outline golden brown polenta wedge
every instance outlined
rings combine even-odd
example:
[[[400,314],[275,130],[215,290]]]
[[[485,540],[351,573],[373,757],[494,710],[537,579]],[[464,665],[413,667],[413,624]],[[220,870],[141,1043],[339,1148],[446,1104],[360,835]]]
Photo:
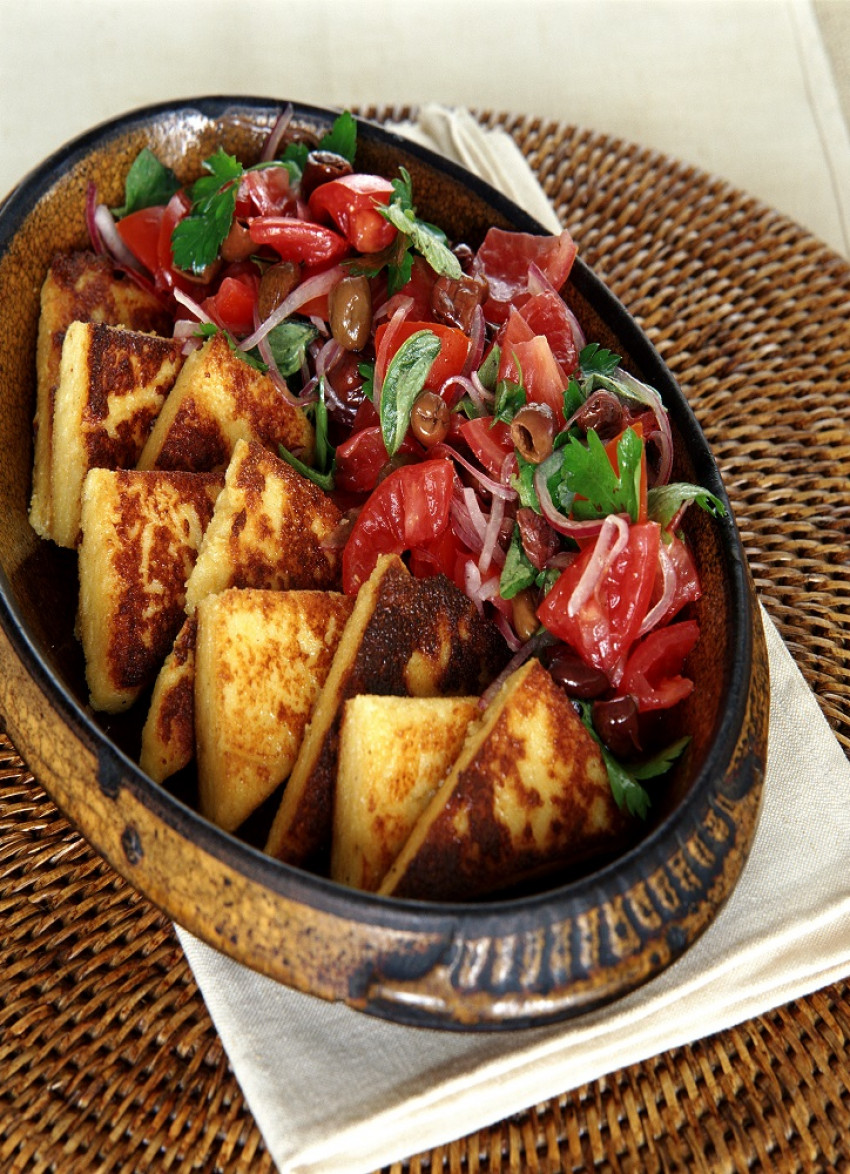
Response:
[[[479,694],[506,663],[508,653],[503,638],[491,623],[481,618],[470,600],[442,574],[428,579],[413,578],[397,555],[382,555],[370,577],[361,587],[325,684],[318,700],[266,844],[266,852],[290,863],[326,868],[329,858],[340,724],[345,700],[362,693],[418,697]]]
[[[187,586],[187,611],[191,612],[204,597],[232,586],[277,589],[330,589],[338,585],[341,551],[325,545],[325,541],[339,523],[342,515],[332,501],[317,486],[259,444],[238,440],[225,475],[225,488],[219,498]]]
[[[355,601],[339,593],[319,591],[277,591],[230,589],[201,601],[197,609],[198,631],[195,680],[195,711],[200,805],[202,814],[226,830],[235,830],[289,775],[316,699],[326,679],[337,644]]]
[[[156,676],[185,618],[185,586],[223,481],[221,475],[91,469],[83,484],[81,521],[82,535],[78,557],[80,588],[78,630],[86,660],[86,673],[92,707],[110,712],[126,709]]]
[[[197,624],[195,616],[186,619],[156,679],[149,709],[142,735],[140,766],[155,781],[160,783],[192,762],[195,747],[194,708],[195,652]]]
[[[53,493],[52,537],[60,546],[75,547],[79,535],[80,501],[84,477],[89,468],[133,468],[183,362],[182,342],[100,323],[71,322],[65,335],[54,403],[51,482]]]
[[[89,251],[76,251],[55,256],[42,286],[36,358],[36,409],[34,421],[34,462],[30,522],[40,537],[52,537],[52,457],[54,400],[65,332],[73,321],[93,321],[121,325],[136,331],[171,334],[171,322],[168,314],[158,299],[115,271],[110,261]]]
[[[340,730],[331,858],[331,879],[365,891],[375,891],[394,862],[422,811],[436,792],[461,749],[470,724],[480,716],[478,698],[422,698],[361,695],[346,700]]]
[[[418,899],[464,901],[486,895],[557,869],[569,870],[588,858],[612,849],[621,839],[625,823],[614,802],[600,750],[561,691],[538,661],[532,659],[511,675],[489,705],[480,724],[473,729],[449,775],[417,823],[400,854],[378,890],[381,894]]]
[[[312,460],[314,448],[313,428],[302,409],[288,400],[269,377],[239,358],[222,334],[215,334],[201,347],[188,356],[139,459],[139,469],[179,469],[196,472],[225,469],[237,440],[254,440],[276,453],[281,445],[309,464]]]

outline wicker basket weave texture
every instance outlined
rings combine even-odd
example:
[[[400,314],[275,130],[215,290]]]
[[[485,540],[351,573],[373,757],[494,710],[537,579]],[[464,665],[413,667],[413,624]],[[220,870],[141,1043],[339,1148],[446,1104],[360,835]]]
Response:
[[[800,228],[719,180],[636,146],[549,121],[484,112],[481,122],[509,130],[525,153],[586,259],[636,316],[683,386],[717,456],[761,595],[845,749],[850,751],[850,554],[850,319],[850,267]],[[103,863],[59,814],[4,735],[0,735],[0,901],[4,930],[0,987],[0,1169],[18,1172],[196,1171],[261,1174],[274,1171],[169,922]],[[843,982],[732,1029],[617,1072],[475,1134],[393,1166],[392,1173],[426,1171],[817,1171],[850,1170],[850,986]],[[383,120],[411,114],[405,108],[364,111]]]

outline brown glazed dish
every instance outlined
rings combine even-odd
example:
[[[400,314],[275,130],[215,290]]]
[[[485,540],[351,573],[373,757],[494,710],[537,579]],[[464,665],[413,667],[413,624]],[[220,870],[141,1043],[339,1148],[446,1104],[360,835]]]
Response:
[[[697,687],[679,717],[693,742],[664,787],[640,841],[616,860],[588,875],[507,900],[457,905],[387,899],[357,892],[273,860],[203,820],[183,797],[153,783],[136,766],[138,728],[127,718],[105,720],[87,708],[81,652],[73,634],[77,587],[75,554],[38,539],[26,520],[31,486],[35,348],[41,282],[55,250],[86,244],[84,206],[90,180],[108,205],[121,203],[125,173],[141,147],[148,145],[186,181],[198,175],[201,161],[219,145],[250,162],[284,103],[270,100],[216,97],[146,108],[99,127],[63,148],[23,181],[0,207],[0,709],[19,752],[62,810],[112,866],[173,919],[219,950],[286,985],[402,1023],[461,1029],[515,1028],[555,1021],[611,1001],[651,978],[681,955],[714,918],[741,873],[756,827],[765,765],[769,695],[767,657],[751,583],[734,521],[689,510],[686,522],[705,590],[696,610],[703,634],[690,663]],[[539,233],[540,227],[501,194],[457,167],[369,123],[360,123],[357,167],[394,176],[400,163],[411,172],[419,213],[475,247],[490,224]],[[700,483],[726,500],[720,477],[698,424],[665,366],[631,317],[579,259],[563,292],[591,339],[617,350],[631,369],[659,389],[669,410],[676,446],[675,477]],[[320,129],[330,124],[332,113],[297,105],[295,120]]]

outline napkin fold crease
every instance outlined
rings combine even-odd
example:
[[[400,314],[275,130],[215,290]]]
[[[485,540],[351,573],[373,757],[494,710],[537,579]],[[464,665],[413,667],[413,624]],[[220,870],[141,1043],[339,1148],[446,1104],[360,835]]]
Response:
[[[654,980],[610,1006],[554,1026],[499,1033],[467,1034],[402,1027],[294,992],[217,953],[178,926],[177,933],[247,1101],[281,1174],[362,1174],[473,1132],[604,1074],[729,1027],[838,980],[850,972],[850,764],[767,613],[762,609],[770,660],[771,688],[769,751],[762,813],[752,851],[737,887],[711,926],[683,957]],[[555,214],[514,141],[502,131],[483,131],[467,111],[424,107],[416,124],[403,124],[398,130],[460,162],[496,185],[554,231],[559,228]]]

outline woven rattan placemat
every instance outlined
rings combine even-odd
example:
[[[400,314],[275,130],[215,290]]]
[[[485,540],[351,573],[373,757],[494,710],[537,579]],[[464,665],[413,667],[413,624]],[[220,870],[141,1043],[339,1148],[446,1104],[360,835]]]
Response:
[[[557,123],[485,114],[481,120],[512,132],[589,263],[636,315],[679,380],[718,458],[737,516],[758,590],[846,751],[850,745],[850,266],[801,229],[716,178],[633,145]],[[0,738],[0,1172],[188,1171],[269,1172],[273,1169],[169,922],[99,859],[57,811],[4,736]],[[850,983],[840,984],[707,1039],[627,1068],[519,1114],[504,1123],[391,1168],[417,1171],[829,1171],[850,1169]],[[384,108],[369,115],[400,119],[411,111]]]

